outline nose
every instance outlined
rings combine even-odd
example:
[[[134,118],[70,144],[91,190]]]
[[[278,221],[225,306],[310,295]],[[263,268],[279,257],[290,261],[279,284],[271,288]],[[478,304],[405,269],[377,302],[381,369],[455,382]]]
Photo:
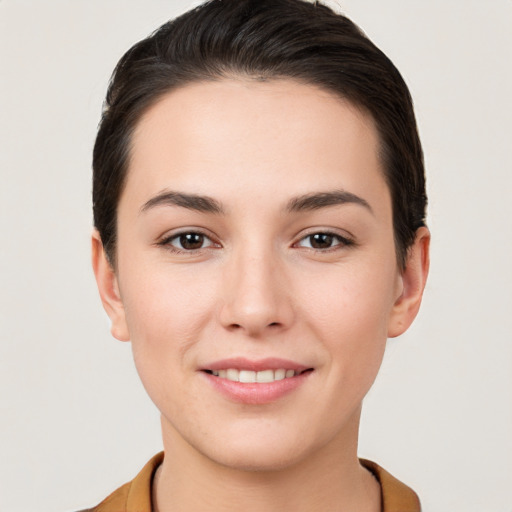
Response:
[[[235,253],[226,265],[223,278],[222,302],[220,314],[221,324],[230,331],[239,331],[248,336],[256,338],[285,330],[291,325],[293,318],[293,309],[285,270],[281,261],[270,251],[261,250],[257,252],[248,250]]]

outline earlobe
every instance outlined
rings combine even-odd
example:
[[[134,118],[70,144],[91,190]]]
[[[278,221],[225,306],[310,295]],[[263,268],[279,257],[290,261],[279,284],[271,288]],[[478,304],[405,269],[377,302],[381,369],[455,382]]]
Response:
[[[92,246],[92,264],[101,300],[104,308],[111,321],[111,332],[114,337],[121,341],[130,341],[129,331],[127,327],[124,307],[121,298],[116,274],[106,255],[98,230],[94,230],[91,238]]]
[[[395,302],[392,310],[388,327],[388,337],[395,337],[404,333],[412,323],[419,310],[428,273],[430,260],[429,256],[430,236],[429,230],[425,227],[417,229],[415,241],[409,250],[406,266],[401,275],[401,284],[402,290],[400,295]]]

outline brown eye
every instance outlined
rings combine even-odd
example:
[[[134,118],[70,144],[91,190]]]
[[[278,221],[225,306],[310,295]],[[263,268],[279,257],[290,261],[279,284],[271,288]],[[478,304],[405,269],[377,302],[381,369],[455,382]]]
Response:
[[[179,243],[183,249],[189,250],[193,250],[202,248],[205,238],[203,234],[197,233],[187,233],[179,236]]]
[[[349,239],[333,233],[325,232],[319,232],[308,235],[300,240],[297,245],[300,247],[304,247],[319,250],[325,250],[332,249],[339,246],[341,248],[345,246],[353,245],[353,241]]]
[[[310,244],[312,248],[319,249],[323,249],[330,248],[333,244],[334,236],[326,233],[317,233],[313,235],[310,235]]]
[[[184,232],[168,238],[162,241],[159,245],[165,246],[177,252],[194,251],[204,249],[215,245],[209,237],[199,232]]]

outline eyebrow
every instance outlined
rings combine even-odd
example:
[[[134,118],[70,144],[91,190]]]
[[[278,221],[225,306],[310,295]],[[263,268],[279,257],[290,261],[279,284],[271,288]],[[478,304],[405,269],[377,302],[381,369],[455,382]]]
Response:
[[[223,214],[224,210],[219,202],[211,197],[180,192],[168,191],[163,191],[146,202],[141,208],[140,212],[142,213],[155,207],[160,206],[177,206],[205,213]]]
[[[158,206],[176,206],[204,213],[222,214],[226,213],[220,202],[208,196],[172,191],[163,191],[149,200],[141,207],[140,212],[143,213]],[[292,198],[287,205],[286,210],[290,212],[297,212],[310,211],[332,206],[347,204],[356,204],[362,206],[367,209],[373,214],[373,210],[366,200],[350,192],[342,190],[312,193]]]
[[[336,190],[336,191],[313,193],[304,195],[291,199],[288,203],[287,210],[291,212],[298,212],[316,210],[326,207],[347,204],[354,204],[362,206],[367,209],[373,214],[373,210],[366,200],[350,192],[342,190]]]

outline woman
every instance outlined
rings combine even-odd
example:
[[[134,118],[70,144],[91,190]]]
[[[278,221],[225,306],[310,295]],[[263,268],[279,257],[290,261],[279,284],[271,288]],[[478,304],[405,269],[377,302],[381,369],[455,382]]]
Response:
[[[426,201],[422,153],[409,92],[396,68],[351,21],[324,6],[297,0],[213,0],[164,25],[125,54],[114,72],[94,150],[94,206],[93,265],[101,297],[117,339],[132,342],[135,363],[144,386],[161,413],[164,452],[151,460],[134,480],[117,490],[93,510],[102,511],[296,510],[413,512],[421,509],[416,494],[376,464],[356,458],[361,403],[377,374],[388,338],[403,334],[418,312],[428,270],[429,233],[424,223]]]

